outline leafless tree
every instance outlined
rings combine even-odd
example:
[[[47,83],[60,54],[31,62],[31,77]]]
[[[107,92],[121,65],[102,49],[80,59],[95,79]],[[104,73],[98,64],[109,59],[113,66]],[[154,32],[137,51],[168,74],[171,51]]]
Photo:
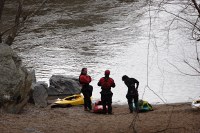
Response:
[[[21,30],[24,25],[24,24],[27,20],[35,15],[44,5],[48,0],[44,0],[42,1],[40,6],[36,9],[32,11],[31,10],[29,14],[25,14],[23,11],[23,6],[24,0],[17,0],[13,2],[14,5],[16,1],[17,6],[14,22],[12,25],[13,26],[9,26],[5,28],[1,28],[0,31],[0,43],[2,43],[4,37],[5,39],[5,43],[9,45],[13,45],[12,44],[15,38],[18,34],[18,33],[22,31],[23,30]],[[5,4],[6,2],[6,0],[0,0],[0,27],[3,27],[2,20],[3,22],[2,17],[3,13]],[[7,21],[9,20],[4,20]]]
[[[200,16],[200,3],[197,2],[197,0],[157,0],[157,6],[155,6],[155,1],[149,0],[148,1],[148,3],[149,7],[147,11],[149,15],[149,41],[147,49],[147,84],[145,88],[146,89],[147,88],[151,90],[156,95],[166,104],[154,91],[150,88],[148,80],[149,80],[149,54],[150,44],[152,37],[151,35],[152,29],[153,20],[154,16],[152,16],[151,12],[155,12],[158,14],[162,12],[164,12],[169,14],[173,17],[171,18],[167,30],[169,36],[173,23],[177,22],[184,23],[185,28],[187,28],[190,33],[185,33],[187,34],[191,34],[191,39],[194,40],[195,44],[190,47],[195,47],[195,55],[197,56],[193,56],[192,62],[191,60],[186,58],[181,61],[192,70],[196,73],[194,74],[188,73],[183,70],[174,64],[168,61],[168,63],[178,70],[181,73],[185,75],[192,76],[200,76],[200,65],[199,46],[198,44],[200,40],[200,24],[199,20]],[[168,123],[164,129],[157,131],[155,131],[155,133],[162,132],[166,132],[169,130],[180,129],[184,129],[182,130],[186,131],[186,127],[182,127],[172,128],[169,126],[171,122],[173,111],[172,109],[168,122]],[[178,6],[180,8],[178,12],[173,12],[173,10],[169,10],[165,7],[168,6],[174,6],[174,5]],[[137,121],[137,117],[135,117],[130,125],[133,129],[133,132],[137,132],[136,128],[135,126]],[[197,65],[194,66],[194,60]],[[153,6],[154,3],[154,8]]]
[[[195,47],[195,54],[193,54],[192,60],[186,58],[181,61],[192,70],[196,73],[194,74],[188,73],[183,70],[174,64],[168,61],[168,63],[178,70],[181,73],[185,75],[194,76],[200,76],[200,65],[199,46],[198,44],[200,40],[200,24],[199,20],[200,16],[200,3],[197,2],[197,0],[161,0],[158,5],[157,8],[158,9],[152,9],[159,13],[160,12],[164,12],[169,14],[173,16],[168,26],[168,33],[170,32],[172,24],[176,21],[183,23],[190,33],[186,33],[186,34],[190,34],[191,32],[191,37],[193,41],[196,44],[191,44],[192,46],[190,47]],[[170,125],[172,117],[173,109],[172,110],[172,111],[168,121],[168,123],[164,129],[157,131],[155,131],[155,133],[162,132],[166,132],[169,130],[178,129],[182,129],[186,132],[186,128],[184,127],[170,128],[169,124]],[[178,12],[173,12],[172,10],[168,10],[164,7],[167,5],[176,5],[180,7],[180,8]],[[194,65],[194,60],[195,62],[198,65]],[[150,12],[152,11],[150,8],[148,12]],[[150,18],[150,24],[151,22],[151,16]],[[150,35],[149,38],[151,38]]]
[[[196,72],[196,74],[193,74],[185,72],[180,68],[174,64],[168,61],[170,65],[171,64],[174,67],[181,73],[185,75],[194,76],[200,76],[200,65],[199,48],[198,41],[200,41],[200,20],[199,22],[200,14],[200,7],[199,3],[195,0],[173,0],[175,1],[169,0],[162,0],[158,5],[156,11],[159,12],[164,12],[169,14],[173,17],[171,20],[171,21],[168,26],[168,35],[169,35],[171,30],[171,26],[176,22],[181,23],[183,23],[185,29],[187,29],[188,33],[186,34],[191,34],[190,39],[193,40],[194,40],[195,44],[190,47],[195,47],[196,51],[195,52],[196,56],[195,57],[191,57],[193,58],[191,62],[191,59],[183,59],[182,62],[191,69],[191,70]],[[175,5],[180,8],[178,12],[174,12],[165,8],[166,5],[172,6]],[[194,60],[196,60],[196,65],[193,64]]]
[[[2,14],[5,1],[6,0],[0,0],[0,22],[1,20]]]

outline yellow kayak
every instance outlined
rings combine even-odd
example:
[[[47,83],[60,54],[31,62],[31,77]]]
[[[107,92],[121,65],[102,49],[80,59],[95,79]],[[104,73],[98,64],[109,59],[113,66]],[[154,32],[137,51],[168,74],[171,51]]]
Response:
[[[84,97],[80,94],[75,94],[75,95],[64,97],[66,98],[60,99],[58,98],[53,104],[51,107],[59,107],[57,106],[63,107],[67,107],[79,105],[83,105],[84,103],[84,98],[83,100]]]

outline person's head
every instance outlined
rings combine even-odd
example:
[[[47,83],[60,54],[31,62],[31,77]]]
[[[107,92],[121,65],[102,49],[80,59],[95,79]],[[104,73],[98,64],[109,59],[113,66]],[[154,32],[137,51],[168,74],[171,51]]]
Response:
[[[81,74],[86,75],[87,73],[87,68],[82,68],[81,73]]]
[[[123,75],[122,77],[122,81],[124,81],[129,78],[127,75]]]
[[[109,77],[110,73],[109,69],[108,71],[107,69],[105,72],[105,77]]]

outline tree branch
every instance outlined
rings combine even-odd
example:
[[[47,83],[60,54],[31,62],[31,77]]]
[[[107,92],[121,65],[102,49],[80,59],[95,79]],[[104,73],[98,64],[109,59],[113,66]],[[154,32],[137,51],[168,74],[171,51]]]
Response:
[[[193,3],[195,7],[199,14],[200,17],[200,9],[196,1],[197,0],[192,0]]]
[[[197,44],[195,44],[196,50],[197,61],[199,65],[199,69],[200,67],[200,61],[199,57],[198,48]]]
[[[167,60],[166,61],[175,68],[181,73],[185,75],[192,76],[200,76],[200,74],[196,75],[186,73],[182,71],[176,66]]]
[[[21,0],[21,3],[20,0],[17,1],[20,2],[18,8],[18,13],[16,15],[15,21],[15,25],[11,27],[4,31],[5,32],[0,33],[0,37],[3,37],[4,34],[10,31],[11,31],[14,33],[11,35],[9,35],[6,41],[6,42],[8,45],[12,45],[12,41],[13,42],[15,37],[16,37],[18,33],[20,33],[23,29],[20,30],[20,29],[25,22],[26,22],[38,12],[44,5],[48,0],[43,0],[42,4],[35,10],[34,9],[33,13],[30,14],[23,17],[23,18],[20,22],[20,17],[22,13],[22,5],[23,1],[22,3],[23,0]],[[17,31],[15,33],[12,31],[15,31],[17,28]]]
[[[3,11],[4,5],[6,0],[0,0],[0,22],[1,20]]]
[[[187,61],[185,59],[184,62],[185,63],[194,70],[199,73],[200,73],[200,71],[198,70]]]
[[[19,28],[20,21],[20,17],[22,13],[22,10],[23,0],[18,0],[18,10],[15,17],[15,27],[12,29],[11,33],[7,38],[7,39],[5,43],[9,45],[9,46],[12,45],[13,42],[15,37],[16,37],[17,32]]]

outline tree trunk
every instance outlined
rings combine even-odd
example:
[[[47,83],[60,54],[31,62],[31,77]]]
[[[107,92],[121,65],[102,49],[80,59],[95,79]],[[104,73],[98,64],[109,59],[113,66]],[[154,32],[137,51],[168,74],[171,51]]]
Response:
[[[18,8],[15,18],[15,25],[12,30],[11,32],[13,32],[7,37],[6,44],[8,44],[9,46],[12,45],[13,42],[15,37],[17,36],[17,33],[20,27],[20,19],[22,12],[22,10],[23,0],[18,0]]]
[[[2,26],[2,16],[4,5],[4,4],[6,0],[0,0],[0,26],[1,28]],[[0,43],[2,43],[2,35],[0,34],[0,39]],[[1,30],[3,29],[0,28],[0,32],[1,33]]]
[[[0,0],[0,22],[1,20],[3,11],[5,0]]]
[[[200,9],[196,1],[197,0],[192,0],[193,3],[195,7],[199,14],[200,17]]]

